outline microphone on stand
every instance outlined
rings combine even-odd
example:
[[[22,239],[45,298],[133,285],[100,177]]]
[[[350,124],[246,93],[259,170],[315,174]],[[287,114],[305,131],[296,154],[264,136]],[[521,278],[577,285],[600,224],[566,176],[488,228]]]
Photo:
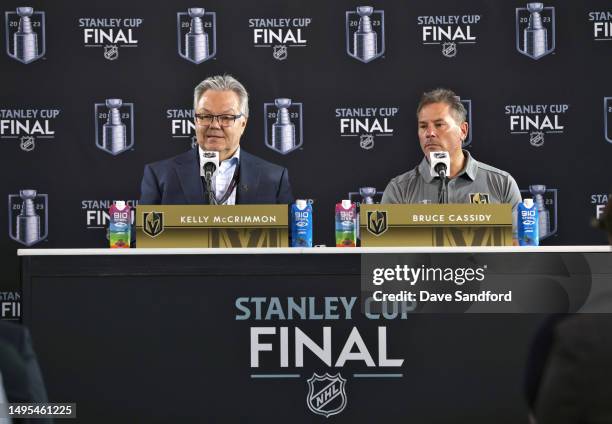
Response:
[[[212,182],[213,175],[219,167],[219,152],[215,151],[204,151],[203,155],[201,176],[203,177],[205,184],[206,190],[208,194],[209,204],[213,205],[217,204],[215,193]]]
[[[435,151],[430,153],[430,171],[433,176],[437,176],[440,178],[440,182],[438,196],[439,203],[448,203],[446,181],[447,183],[447,176],[450,169],[450,157],[448,152],[444,151]]]

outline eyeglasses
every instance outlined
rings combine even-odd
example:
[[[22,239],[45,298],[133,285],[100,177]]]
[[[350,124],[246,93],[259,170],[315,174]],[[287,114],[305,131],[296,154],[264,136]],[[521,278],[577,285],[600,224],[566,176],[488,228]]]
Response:
[[[243,113],[235,115],[227,114],[216,115],[206,114],[195,114],[196,123],[201,126],[211,126],[216,118],[221,127],[228,127],[233,126],[236,120],[237,119],[243,116]]]

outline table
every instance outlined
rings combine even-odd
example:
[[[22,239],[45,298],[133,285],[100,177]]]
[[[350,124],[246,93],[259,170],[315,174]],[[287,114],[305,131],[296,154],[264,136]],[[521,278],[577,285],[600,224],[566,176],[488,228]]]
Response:
[[[567,246],[528,248],[352,248],[265,249],[19,249],[22,266],[23,322],[30,328],[51,401],[77,403],[77,416],[88,422],[295,422],[382,422],[385,418],[405,422],[528,423],[523,391],[525,363],[533,337],[547,314],[412,313],[399,306],[385,315],[373,313],[365,317],[360,311],[360,280],[363,255],[401,255],[438,260],[454,257],[480,257],[537,262],[553,258],[612,257],[609,246]],[[322,402],[328,391],[330,402]]]

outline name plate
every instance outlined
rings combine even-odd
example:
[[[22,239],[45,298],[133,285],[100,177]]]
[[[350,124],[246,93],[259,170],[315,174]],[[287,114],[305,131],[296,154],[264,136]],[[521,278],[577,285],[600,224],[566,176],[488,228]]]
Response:
[[[221,205],[217,206],[205,205],[138,205],[136,212],[136,239],[138,248],[184,248],[203,247],[226,248],[249,247],[288,247],[288,205]]]
[[[400,246],[512,246],[512,226],[513,222],[511,205],[507,204],[381,204],[379,205],[361,205],[360,214],[360,227],[361,245],[365,247]]]

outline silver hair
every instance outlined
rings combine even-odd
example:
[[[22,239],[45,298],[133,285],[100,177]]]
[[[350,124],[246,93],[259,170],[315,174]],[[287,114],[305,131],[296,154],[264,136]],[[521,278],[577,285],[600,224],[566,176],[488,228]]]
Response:
[[[204,92],[208,90],[223,91],[230,90],[238,95],[240,112],[247,118],[249,113],[248,102],[248,93],[243,85],[236,79],[232,76],[227,74],[222,75],[217,75],[209,77],[204,80],[197,85],[194,90],[194,111],[197,107],[197,103]]]
[[[450,110],[457,123],[461,124],[467,120],[467,112],[459,97],[452,90],[444,88],[438,88],[424,93],[421,98],[417,110],[417,117],[423,107],[433,103],[445,103],[450,106]]]

